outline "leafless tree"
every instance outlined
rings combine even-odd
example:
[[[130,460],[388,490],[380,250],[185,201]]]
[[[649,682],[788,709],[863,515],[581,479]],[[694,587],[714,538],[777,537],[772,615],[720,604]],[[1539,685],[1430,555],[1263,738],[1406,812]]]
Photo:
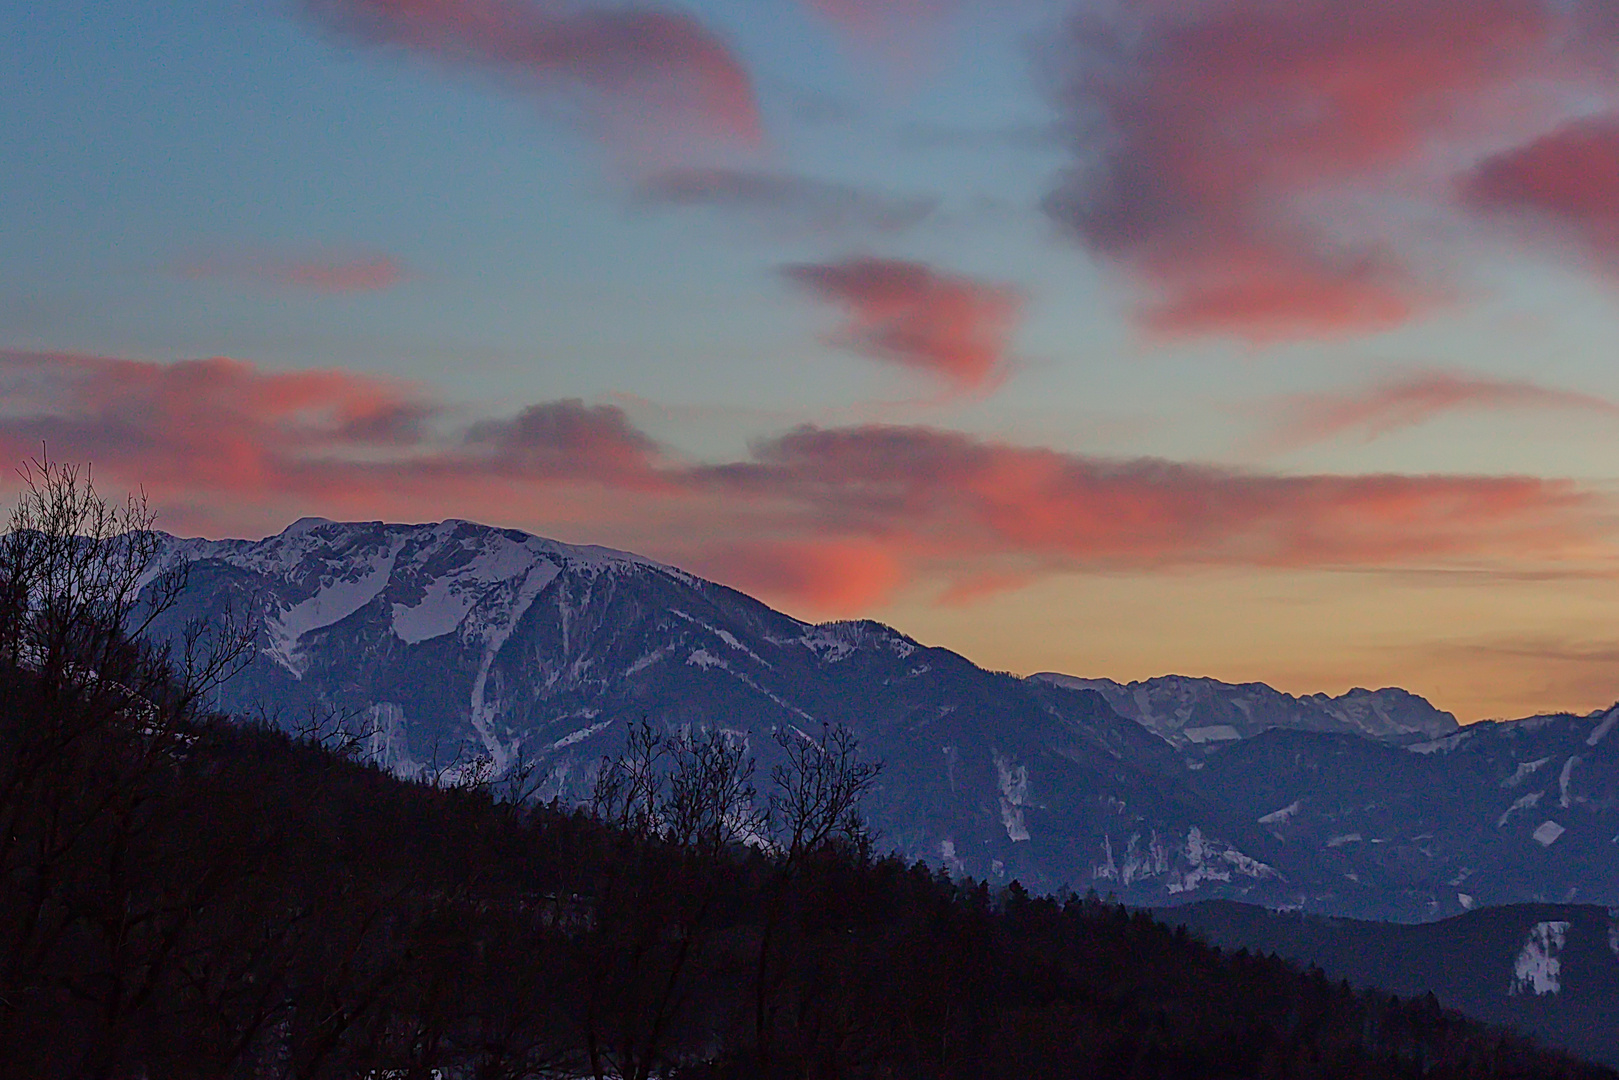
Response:
[[[721,869],[742,845],[759,840],[766,828],[753,778],[754,763],[742,738],[714,729],[662,734],[644,720],[630,728],[622,754],[603,761],[591,803],[596,818],[612,826],[620,849],[606,862],[595,900],[597,961],[590,966],[584,1032],[590,1068],[598,1079],[645,1080],[666,1065],[666,1040],[696,981],[714,930],[713,909],[721,883]]]
[[[824,724],[819,741],[793,729],[778,729],[773,735],[786,760],[773,768],[770,801],[770,818],[776,822],[785,863],[790,868],[807,856],[837,842],[861,843],[868,832],[859,805],[880,777],[881,763],[862,761],[858,738],[845,726]]]
[[[780,728],[773,734],[784,760],[773,768],[767,819],[777,839],[774,872],[767,886],[754,975],[754,1037],[760,1077],[769,1077],[772,1066],[772,1033],[774,1029],[775,952],[783,921],[783,904],[793,882],[807,863],[841,843],[866,854],[871,840],[859,806],[880,777],[881,763],[862,761],[858,739],[846,726],[825,724],[818,740],[794,728]]]
[[[5,1004],[34,991],[67,940],[95,941],[108,962],[92,995],[100,1013],[100,1029],[85,1075],[108,1072],[138,1010],[173,963],[181,931],[217,884],[210,872],[196,874],[176,894],[133,897],[128,884],[139,870],[128,857],[147,821],[143,811],[161,777],[186,750],[186,725],[214,687],[249,662],[254,636],[251,625],[231,618],[192,622],[174,642],[152,642],[146,636],[177,602],[187,581],[184,561],[163,559],[165,538],[153,529],[154,515],[141,495],[117,503],[98,494],[87,471],[42,456],[22,466],[23,487],[0,544],[0,664],[16,699],[0,732],[0,878],[14,884],[0,900],[0,1036],[11,1017]],[[64,896],[84,897],[83,903],[64,903]]]
[[[638,724],[631,725],[624,748],[618,756],[603,759],[592,794],[591,811],[597,819],[635,837],[649,839],[660,833],[664,808],[665,762],[668,752],[667,741],[644,719]]]
[[[143,494],[129,494],[121,504],[98,494],[88,469],[51,461],[43,454],[19,469],[24,484],[0,545],[0,643],[12,665],[37,671],[46,683],[69,692],[95,691],[146,700],[172,717],[184,714],[252,660],[255,626],[234,612],[188,622],[175,641],[158,643],[145,640],[157,621],[175,606],[188,583],[189,561],[164,558],[166,537],[153,528],[156,516]],[[164,702],[151,700],[161,689]]]

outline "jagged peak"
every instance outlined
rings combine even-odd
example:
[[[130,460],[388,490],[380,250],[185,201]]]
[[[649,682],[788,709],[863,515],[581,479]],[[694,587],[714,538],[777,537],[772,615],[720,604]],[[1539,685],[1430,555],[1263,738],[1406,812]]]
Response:
[[[331,519],[315,516],[304,516],[290,524],[278,535],[282,537],[288,537],[299,536],[321,527],[338,524]],[[373,524],[380,524],[380,522],[374,522]]]
[[[641,555],[604,546],[572,544],[512,528],[452,517],[436,522],[339,521],[317,516],[304,516],[277,533],[258,540],[169,537],[177,554],[199,559],[217,558],[232,561],[252,560],[258,569],[292,569],[297,560],[327,546],[345,557],[355,538],[374,534],[378,548],[416,540],[421,548],[438,547],[456,538],[485,543],[497,537],[540,558],[549,557],[573,569],[603,569],[636,567],[662,571],[690,584],[699,580],[682,570]]]

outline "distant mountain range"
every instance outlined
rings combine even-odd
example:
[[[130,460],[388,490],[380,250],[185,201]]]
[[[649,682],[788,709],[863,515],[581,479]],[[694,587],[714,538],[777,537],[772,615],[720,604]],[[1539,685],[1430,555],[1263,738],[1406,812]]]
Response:
[[[1455,732],[1459,726],[1453,714],[1435,709],[1427,700],[1396,687],[1371,691],[1357,687],[1335,698],[1321,693],[1297,698],[1260,683],[1233,685],[1206,678],[1168,676],[1123,685],[1110,679],[1084,678],[1042,672],[1031,677],[1071,689],[1088,689],[1100,693],[1117,713],[1138,722],[1178,748],[1209,747],[1253,736],[1274,728],[1357,735],[1388,742],[1407,743],[1431,740]]]
[[[1277,955],[1322,968],[1328,977],[1416,997],[1432,992],[1442,1004],[1486,1020],[1520,1027],[1552,1045],[1610,1066],[1619,1067],[1619,910],[1588,906],[1518,904],[1478,911],[1428,924],[1397,925],[1279,912],[1223,901],[1209,901],[1157,912],[1166,922],[1182,925],[1222,948]]]
[[[1131,685],[1045,674],[1024,679],[989,671],[874,622],[802,623],[736,591],[637,556],[463,522],[404,525],[303,520],[264,541],[172,539],[166,557],[192,563],[190,587],[159,633],[177,633],[187,618],[216,616],[228,605],[258,613],[260,655],[223,693],[222,707],[295,719],[313,704],[362,717],[375,729],[368,748],[384,765],[407,774],[485,759],[498,774],[521,762],[538,770],[540,798],[582,799],[631,722],[720,727],[769,760],[771,731],[789,728],[814,738],[824,723],[847,725],[886,768],[868,809],[884,845],[956,872],[1040,889],[1093,889],[1143,906],[1219,897],[1365,918],[1431,919],[1481,905],[1523,901],[1619,903],[1619,711],[1457,727],[1454,717],[1399,689],[1294,698],[1267,687],[1171,677]]]

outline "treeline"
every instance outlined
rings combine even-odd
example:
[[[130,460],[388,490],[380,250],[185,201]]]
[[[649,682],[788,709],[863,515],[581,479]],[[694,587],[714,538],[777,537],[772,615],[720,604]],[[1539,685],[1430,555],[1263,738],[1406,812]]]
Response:
[[[315,722],[297,733],[207,715],[207,688],[238,665],[250,636],[227,618],[195,627],[169,649],[137,642],[123,631],[145,617],[130,590],[152,576],[139,504],[87,521],[101,503],[75,473],[46,473],[0,548],[0,1074],[33,1080],[216,1078],[618,1078],[688,1080],[849,1077],[982,1080],[1096,1077],[1611,1077],[1421,1002],[1357,992],[1271,958],[1222,953],[1094,897],[1032,898],[1015,885],[996,890],[873,853],[858,819],[859,796],[875,775],[846,732],[782,738],[781,765],[756,781],[745,748],[724,736],[632,731],[625,754],[604,766],[591,808],[524,805],[475,776],[456,786],[402,780],[355,759],[353,733]]]

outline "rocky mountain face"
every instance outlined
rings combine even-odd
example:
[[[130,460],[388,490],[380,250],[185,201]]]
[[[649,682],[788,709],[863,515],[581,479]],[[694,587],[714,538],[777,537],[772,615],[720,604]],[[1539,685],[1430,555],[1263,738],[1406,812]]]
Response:
[[[223,693],[221,707],[296,722],[309,707],[333,709],[366,722],[369,753],[397,772],[451,774],[475,761],[497,775],[532,767],[541,798],[582,799],[632,723],[720,728],[757,753],[766,777],[776,731],[813,740],[825,723],[848,726],[885,770],[867,809],[885,847],[991,882],[1018,879],[1033,890],[1092,888],[1143,905],[1219,897],[1377,918],[1427,919],[1476,904],[1536,899],[1619,902],[1619,871],[1608,839],[1619,832],[1610,719],[1563,717],[1455,730],[1454,719],[1397,690],[1295,700],[1264,687],[1226,688],[1186,679],[1196,703],[1181,716],[1144,691],[1157,725],[1120,714],[1104,686],[993,673],[874,622],[801,623],[735,591],[640,557],[456,521],[428,525],[346,524],[307,519],[264,541],[173,540],[165,557],[191,563],[190,587],[160,633],[228,607],[258,615],[259,656]],[[1224,725],[1241,736],[1198,739],[1193,733]]]
[[[1074,689],[1098,691],[1116,712],[1141,724],[1179,748],[1200,747],[1211,748],[1277,728],[1359,735],[1381,741],[1400,743],[1430,740],[1455,732],[1459,726],[1453,714],[1435,709],[1427,700],[1396,687],[1373,691],[1357,687],[1335,698],[1320,693],[1297,698],[1260,683],[1234,685],[1207,678],[1168,676],[1124,684],[1109,679],[1077,677],[1054,673],[1039,673],[1031,678]]]
[[[1322,968],[1328,977],[1416,997],[1432,992],[1443,1005],[1494,1022],[1521,1028],[1550,1044],[1595,1061],[1619,1068],[1619,909],[1573,905],[1518,904],[1481,910],[1427,924],[1397,925],[1271,911],[1248,905],[1211,900],[1157,913],[1221,947],[1277,955]]]

